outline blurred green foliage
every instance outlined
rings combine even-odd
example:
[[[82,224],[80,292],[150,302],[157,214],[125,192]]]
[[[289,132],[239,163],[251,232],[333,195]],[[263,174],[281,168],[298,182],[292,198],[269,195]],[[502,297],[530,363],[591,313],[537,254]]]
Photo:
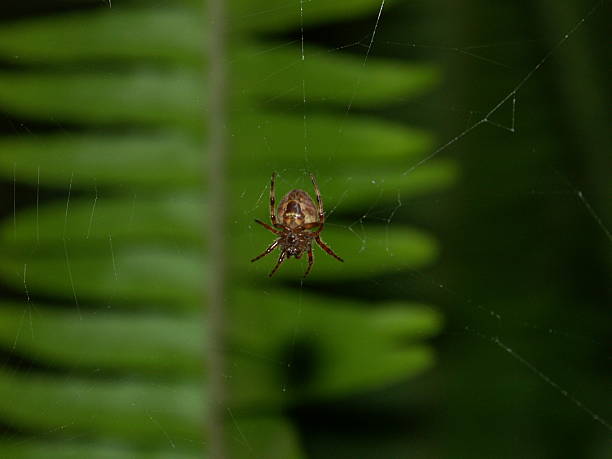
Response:
[[[13,458],[200,457],[205,447],[206,376],[202,319],[207,262],[204,225],[209,225],[204,179],[206,160],[206,16],[194,1],[156,7],[138,3],[19,21],[0,27],[0,55],[14,64],[0,71],[0,108],[15,117],[67,126],[52,133],[0,138],[0,174],[8,180],[42,189],[43,200],[6,219],[0,228],[0,275],[4,283],[26,293],[27,301],[4,301],[0,308],[0,345],[11,353],[39,364],[41,371],[0,371],[0,422],[28,435],[21,439],[0,438],[0,456]],[[304,266],[288,262],[271,283],[266,277],[270,259],[251,266],[248,260],[269,243],[271,236],[251,223],[267,214],[266,188],[272,170],[279,171],[278,193],[308,182],[304,170],[314,169],[328,208],[338,206],[324,235],[346,264],[319,256],[308,283],[361,279],[431,264],[438,252],[437,242],[424,231],[398,224],[369,224],[366,235],[351,227],[347,216],[364,214],[370,206],[448,187],[457,175],[451,161],[432,161],[406,178],[397,175],[398,167],[422,157],[434,145],[431,133],[360,114],[345,115],[348,105],[363,111],[383,107],[390,101],[426,93],[437,85],[439,73],[434,66],[371,58],[364,69],[363,58],[308,46],[302,62],[299,45],[261,38],[264,34],[297,30],[301,20],[297,3],[236,1],[232,3],[231,100],[231,217],[230,232],[232,289],[228,294],[229,316],[228,429],[232,434],[232,457],[300,458],[305,456],[284,410],[297,404],[358,394],[405,380],[433,365],[432,351],[419,341],[440,331],[441,317],[429,306],[401,301],[368,305],[281,284],[301,277]],[[310,25],[376,13],[379,4],[354,0],[308,3],[302,20]],[[286,105],[301,104],[305,84],[309,102],[305,136],[302,109],[286,111]],[[311,367],[295,370],[304,354]]]

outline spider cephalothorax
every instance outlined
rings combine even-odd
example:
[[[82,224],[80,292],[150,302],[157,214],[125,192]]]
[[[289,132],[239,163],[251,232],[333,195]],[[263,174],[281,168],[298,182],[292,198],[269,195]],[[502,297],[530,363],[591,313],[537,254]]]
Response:
[[[298,259],[306,252],[308,253],[308,267],[304,275],[305,278],[310,271],[313,264],[312,242],[314,241],[327,253],[341,262],[345,261],[337,255],[321,240],[320,235],[323,229],[325,220],[321,196],[314,175],[310,174],[316,196],[317,204],[315,205],[311,197],[303,190],[295,189],[286,194],[279,204],[278,211],[275,210],[275,173],[273,173],[270,188],[270,218],[272,226],[256,219],[257,223],[279,236],[263,253],[251,260],[253,262],[272,252],[276,247],[280,247],[280,255],[276,265],[269,276],[274,274],[286,258],[294,257]]]

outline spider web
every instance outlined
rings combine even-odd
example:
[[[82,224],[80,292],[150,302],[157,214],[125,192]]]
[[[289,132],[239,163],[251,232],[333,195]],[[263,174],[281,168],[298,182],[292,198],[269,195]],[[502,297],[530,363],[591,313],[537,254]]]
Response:
[[[325,47],[325,53],[359,55],[362,68],[350,83],[350,101],[340,109],[340,121],[328,161],[332,163],[346,141],[346,122],[363,115],[363,109],[355,107],[355,98],[365,83],[371,61],[405,51],[447,60],[458,65],[477,65],[482,81],[501,69],[514,79],[509,86],[495,90],[493,101],[481,109],[479,100],[458,108],[455,96],[438,96],[436,100],[396,100],[394,111],[403,112],[406,119],[412,119],[415,105],[427,113],[430,119],[446,119],[449,126],[441,129],[442,142],[419,160],[409,160],[394,176],[410,182],[417,172],[443,156],[470,166],[470,148],[482,144],[495,145],[521,138],[519,148],[545,148],[532,139],[528,107],[534,97],[534,88],[558,77],[559,61],[568,60],[565,49],[590,29],[597,16],[606,10],[606,2],[598,2],[578,14],[554,43],[548,45],[544,39],[513,41],[512,36],[482,44],[462,46],[409,41],[411,33],[400,33],[385,24],[393,23],[392,7],[383,0],[361,26],[368,33],[361,39],[330,45],[305,24],[310,1],[298,0],[300,23],[298,40],[293,38],[282,45],[298,45],[298,60],[303,69],[296,86],[301,94],[301,103],[288,108],[303,119],[303,166],[299,168],[270,165],[278,172],[277,199],[292,188],[308,188],[308,173],[316,172],[326,209],[326,226],[346,233],[357,242],[354,253],[341,253],[347,262],[364,255],[372,245],[381,246],[386,255],[378,263],[395,267],[388,275],[363,280],[360,286],[339,283],[339,287],[315,280],[280,280],[296,289],[295,302],[286,306],[293,312],[292,338],[287,356],[260,355],[245,347],[238,350],[253,359],[289,369],[277,390],[282,393],[291,392],[291,368],[299,364],[300,334],[303,323],[303,295],[326,290],[342,298],[355,299],[362,296],[373,301],[408,298],[433,304],[449,317],[449,324],[433,344],[442,356],[437,368],[408,387],[415,388],[449,375],[456,377],[460,372],[445,371],[445,365],[455,368],[468,361],[450,350],[453,346],[478,352],[503,371],[499,377],[486,365],[476,367],[482,380],[497,380],[508,374],[535,392],[540,384],[559,401],[540,404],[544,408],[570,405],[577,415],[587,417],[592,428],[612,433],[609,411],[599,396],[579,384],[591,381],[599,389],[601,375],[579,379],[575,368],[559,368],[563,357],[554,353],[585,343],[604,355],[601,338],[592,338],[588,323],[557,321],[554,313],[531,315],[489,295],[478,287],[490,281],[503,285],[494,268],[486,279],[455,276],[446,256],[448,249],[455,264],[466,251],[461,249],[460,236],[466,223],[460,212],[475,213],[476,208],[496,199],[513,198],[526,207],[541,201],[553,206],[574,206],[572,226],[580,231],[575,238],[590,237],[606,241],[602,248],[609,254],[612,237],[608,221],[599,205],[603,199],[586,192],[579,181],[560,171],[555,161],[543,169],[547,175],[535,181],[543,184],[541,189],[523,188],[533,182],[509,172],[500,191],[484,188],[473,190],[456,199],[449,190],[431,195],[404,196],[399,188],[387,185],[387,177],[372,177],[371,184],[377,198],[356,213],[343,210],[352,193],[350,179],[340,194],[326,195],[326,189],[341,179],[326,174],[325,165],[312,159],[313,117],[318,101],[310,97],[306,66],[310,57],[308,44]],[[441,233],[442,252],[435,267],[414,268],[397,263],[390,233],[408,224],[427,227],[434,235]],[[31,371],[14,351],[25,333],[37,340],[35,301],[41,301],[30,293],[27,260],[17,275],[24,290],[16,292],[6,287],[6,296],[20,296],[24,306],[20,324],[2,366],[9,371]],[[13,180],[5,182],[4,216],[13,220],[14,239],[19,236],[17,222],[20,206],[36,204],[36,241],[40,239],[38,220],[41,203],[40,176],[47,172],[38,168],[38,184],[34,189],[22,188],[17,179],[19,163],[14,163]],[[66,275],[70,282],[74,305],[83,322],[90,316],[83,315],[78,283],[73,278],[73,258],[79,249],[72,247],[68,236],[74,195],[72,176],[61,199],[65,204],[63,239]],[[249,203],[245,217],[266,219],[269,176],[262,176],[258,191],[245,190],[240,197]],[[236,431],[231,433],[256,456],[252,439],[231,407],[226,410]],[[530,48],[535,41],[543,51],[535,61],[509,60],[508,49]],[[86,239],[90,237],[100,202],[109,197],[92,182],[90,221]],[[271,267],[264,263],[251,269],[260,278],[262,296],[275,289],[275,281],[264,277]],[[115,281],[122,276],[112,233],[108,232],[108,257]],[[177,441],[154,412],[147,416],[174,450]],[[6,117],[12,131],[20,135],[31,135],[27,124],[16,124]],[[277,157],[283,158],[265,133],[259,138]],[[485,160],[503,165],[513,160],[493,153]],[[483,247],[494,259],[503,240]],[[525,221],[524,239],[538,230]],[[50,438],[70,425],[59,425],[45,435]],[[497,293],[502,299],[514,289],[508,284]],[[140,202],[134,193],[132,214],[139,212]],[[597,364],[610,362],[608,354],[594,358]],[[460,224],[440,215],[446,212],[459,217]],[[268,76],[287,70],[287,66],[269,69]],[[111,293],[105,308],[113,308],[116,293]],[[7,427],[4,438],[21,438]],[[326,255],[318,251],[313,270]],[[606,311],[591,312],[596,323]],[[274,11],[263,9],[252,14],[275,15]],[[604,293],[590,301],[597,303],[605,294],[605,285],[598,285]],[[502,231],[503,238],[513,239],[518,235]],[[451,228],[439,228],[439,223],[451,224]],[[287,261],[281,269],[292,269]],[[468,395],[468,404],[477,398]],[[254,224],[247,231],[258,231]],[[335,241],[326,239],[333,249]],[[233,377],[231,367],[226,378]],[[305,444],[312,437],[304,435]],[[254,236],[246,236],[254,244]]]
[[[446,332],[456,338],[467,335],[475,337],[485,345],[490,345],[522,367],[525,372],[538,380],[601,427],[608,431],[612,430],[609,419],[600,412],[598,406],[591,407],[583,397],[589,397],[578,389],[572,390],[565,383],[562,375],[553,377],[546,369],[546,364],[529,357],[533,349],[516,350],[510,343],[514,333],[521,333],[526,330],[540,334],[543,339],[566,339],[568,343],[584,341],[595,342],[587,336],[554,328],[522,319],[514,314],[501,313],[485,304],[479,304],[467,295],[459,293],[428,273],[414,271],[411,275],[422,283],[428,283],[439,289],[457,307],[473,311],[477,315],[494,319],[495,327],[478,327],[465,323],[461,332],[452,329]],[[515,135],[521,135],[517,119],[520,115],[521,92],[528,89],[529,84],[538,77],[542,70],[563,51],[563,47],[585,28],[595,14],[603,9],[604,2],[597,2],[571,25],[520,78],[487,109],[442,109],[467,115],[467,126],[449,138],[422,158],[407,165],[400,175],[409,180],[413,173],[441,155],[456,153],[457,145],[465,138],[476,134],[487,125]],[[434,45],[392,40],[377,39],[377,32],[384,22],[385,4],[383,0],[376,15],[371,18],[374,24],[370,33],[363,40],[330,48],[329,52],[338,52],[360,48],[364,49],[362,66],[364,72],[377,44],[433,51],[471,59],[495,67],[517,71],[512,66],[478,53],[482,51],[518,45],[512,41],[463,47]],[[407,204],[402,202],[401,192],[397,191],[396,203],[377,202],[348,224],[334,223],[343,227],[360,241],[360,249],[352,255],[358,256],[369,243],[369,226],[384,223],[387,233],[397,215]],[[584,196],[583,192],[570,183],[568,179],[551,165],[550,174],[561,178],[560,190],[548,191],[530,190],[530,197],[541,195],[557,196],[565,199],[573,197],[583,206],[594,225],[611,241],[610,231],[603,219]],[[280,176],[302,174],[318,165],[313,164],[308,154],[307,83],[302,79],[304,150],[304,171],[282,170]],[[353,107],[354,98],[362,83],[361,73],[352,85],[353,92],[343,114],[344,118],[349,116]],[[334,220],[333,215],[342,205],[344,193],[326,211],[328,222]],[[300,36],[302,62],[309,58],[304,51],[303,2],[299,2],[302,17]],[[341,147],[344,131],[342,123],[338,130],[336,151]],[[409,297],[415,293],[395,283],[394,288],[406,293]],[[299,326],[301,307],[298,303],[296,307],[296,330]],[[264,199],[264,189],[253,210],[257,209]],[[384,248],[390,256],[394,256],[387,241]],[[305,286],[301,281],[299,287],[300,293]],[[296,183],[290,179],[289,189]],[[414,205],[416,199],[412,198],[410,205]],[[509,335],[508,341],[501,335]],[[426,206],[432,201],[424,200]],[[584,219],[584,215],[576,218]]]

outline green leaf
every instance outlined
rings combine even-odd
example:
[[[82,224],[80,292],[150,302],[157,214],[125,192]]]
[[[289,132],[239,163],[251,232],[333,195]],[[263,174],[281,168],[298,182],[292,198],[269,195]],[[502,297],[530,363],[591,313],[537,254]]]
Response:
[[[198,308],[207,278],[204,274],[206,270],[201,255],[196,250],[181,254],[174,250],[151,247],[135,246],[121,250],[108,251],[105,256],[93,257],[79,251],[71,253],[67,245],[66,254],[63,259],[58,252],[34,257],[16,258],[3,257],[0,261],[0,275],[9,283],[23,286],[22,272],[27,264],[27,282],[33,296],[40,294],[51,295],[66,299],[72,298],[75,303],[75,313],[79,308],[79,302],[98,301],[107,303],[136,302],[151,303],[153,307],[188,309]]]
[[[66,187],[71,180],[75,188],[82,187],[91,188],[97,185],[133,185],[145,188],[164,188],[192,187],[200,185],[204,167],[203,148],[200,142],[181,132],[146,132],[118,135],[93,133],[69,135],[56,135],[0,138],[0,175],[12,180],[14,171],[18,180],[35,185],[39,184]]]
[[[367,68],[363,64],[363,59],[350,54],[341,54],[317,48],[305,47],[306,58],[302,61],[300,49],[297,45],[288,47],[271,44],[269,47],[243,45],[235,61],[233,69],[236,79],[236,90],[244,97],[254,97],[261,100],[280,102],[303,103],[304,91],[309,105],[319,104],[334,105],[345,113],[348,107],[377,107],[396,102],[399,97],[403,101],[410,97],[432,89],[439,83],[439,73],[436,67],[429,64],[404,63],[371,58],[367,63]]]
[[[365,225],[383,224],[412,196],[444,189],[457,181],[458,169],[454,162],[446,160],[433,160],[406,175],[399,173],[391,173],[387,165],[378,166],[376,161],[368,167],[366,160],[360,167],[348,161],[342,169],[335,173],[329,173],[333,167],[322,169],[326,175],[316,175],[329,221],[336,225],[343,224],[333,213],[337,212],[344,215],[357,214],[362,218]],[[247,201],[242,215],[235,221],[242,225],[252,222],[253,218],[268,220],[268,189],[271,172],[277,170],[284,171],[284,168],[275,169],[273,164],[262,163],[250,168],[252,174],[240,181],[236,180],[235,200]],[[297,188],[305,190],[314,198],[314,193],[309,174],[304,174],[302,170],[296,171],[290,170],[286,173],[278,174],[276,190],[278,200],[291,190]],[[417,161],[405,161],[395,168],[407,169]],[[234,174],[238,177],[247,174],[246,164],[252,163],[246,161],[243,170]],[[245,196],[250,196],[251,200],[246,200]]]
[[[35,304],[22,305],[2,304],[0,311],[0,346],[43,365],[52,364],[66,369],[109,370],[126,374],[143,373],[169,377],[199,375],[202,371],[202,319],[199,313],[177,317],[167,315],[90,311],[75,314],[69,304],[63,311],[50,311]],[[381,365],[397,351],[408,356],[424,351],[408,346],[397,348],[398,343],[406,343],[436,333],[441,325],[439,315],[425,306],[403,302],[390,304],[382,303],[367,315],[362,314],[367,305],[354,301],[334,302],[322,297],[304,294],[299,299],[300,323],[300,336],[308,336],[314,349],[337,349],[325,358],[334,358],[333,367],[337,368],[359,359],[363,351],[359,344],[364,339],[380,346],[369,348],[374,360]],[[262,300],[257,300],[258,289],[244,290],[232,307],[232,314],[241,318],[240,323],[245,325],[234,327],[232,339],[234,346],[232,372],[236,394],[235,406],[257,403],[270,403],[278,400],[276,394],[278,381],[265,384],[266,378],[256,379],[240,369],[262,363],[255,357],[241,353],[242,349],[257,350],[258,355],[281,356],[294,331],[295,298],[283,291],[271,293]],[[369,376],[355,370],[349,379],[352,386],[361,386],[369,382]],[[394,367],[389,361],[387,370],[402,377],[404,371],[417,371],[420,367],[416,364],[407,369],[403,366]],[[332,333],[351,323],[351,334]],[[252,328],[264,326],[267,333],[253,335]],[[260,323],[268,312],[276,319]],[[323,334],[320,322],[324,322],[327,335]],[[275,309],[281,307],[287,312],[281,314]],[[325,384],[322,390],[331,391]],[[277,368],[263,368],[267,371]]]
[[[435,240],[427,234],[411,227],[375,225],[362,225],[357,221],[347,227],[327,226],[321,235],[323,240],[346,262],[341,263],[324,252],[314,243],[315,264],[306,282],[333,279],[336,281],[370,278],[407,269],[419,269],[429,264],[437,257],[438,249]],[[251,274],[265,279],[276,263],[279,254],[278,249],[266,257],[252,264],[248,260],[260,254],[276,237],[257,225],[253,224],[252,235],[239,241],[240,250],[235,251],[244,255],[239,259],[235,259],[236,267]],[[275,275],[275,279],[300,279],[306,269],[307,258],[305,253],[301,260],[287,259]]]
[[[108,124],[124,123],[182,125],[193,128],[200,127],[206,103],[203,99],[204,79],[198,71],[140,68],[131,72],[86,73],[46,72],[0,72],[0,105],[11,113],[43,120],[51,119],[79,124],[97,123]],[[345,108],[349,104],[357,107],[370,107],[377,106],[430,89],[437,82],[437,71],[430,65],[402,64],[370,61],[366,73],[359,60],[352,56],[330,55],[326,53],[313,54],[304,65],[298,55],[293,56],[288,50],[281,48],[261,55],[261,49],[253,49],[237,57],[235,67],[237,94],[241,98],[267,98],[279,96],[278,101],[302,101],[301,82],[303,78],[313,86],[308,92],[310,100],[317,101],[322,100]],[[356,83],[354,78],[356,73],[363,75]],[[288,61],[295,64],[287,66]]]
[[[27,281],[31,295],[54,295],[66,299],[75,297],[81,301],[147,302],[159,307],[193,308],[200,304],[200,297],[205,287],[206,269],[197,252],[177,253],[176,249],[147,246],[119,246],[115,244],[104,253],[94,256],[83,250],[71,251],[69,243],[58,243],[53,249],[35,256],[5,256],[0,261],[0,275],[7,283],[23,289],[23,272],[27,264]],[[347,262],[341,263],[328,256],[316,247],[316,265],[308,279],[314,280],[336,279],[345,280],[377,276],[406,269],[418,269],[430,263],[437,256],[437,245],[429,235],[408,227],[363,226],[357,223],[345,228],[328,226],[323,235],[324,240]],[[264,250],[275,237],[258,227],[251,229],[251,236],[236,241],[234,247],[235,258],[233,264],[238,271],[265,278],[276,262],[274,253],[253,265],[248,260]],[[277,274],[278,279],[300,278],[305,270],[305,256],[301,261],[287,260]]]
[[[116,5],[115,7],[86,12],[51,16],[5,24],[0,29],[0,55],[12,58],[16,64],[26,61],[63,61],[108,59],[112,58],[130,61],[139,60],[199,63],[204,56],[206,34],[201,30],[202,18],[191,9],[183,8],[129,9]]]
[[[192,247],[202,247],[203,217],[206,213],[206,205],[201,196],[196,194],[163,195],[155,199],[147,195],[140,197],[136,194],[130,199],[107,197],[92,190],[90,199],[72,198],[67,208],[67,202],[58,201],[39,207],[39,209],[31,208],[17,214],[15,219],[6,219],[0,227],[0,247],[4,246],[7,252],[21,249],[25,251],[36,246],[44,248],[47,253],[54,247],[57,252],[63,253],[65,239],[71,250],[77,249],[81,252],[95,252],[101,254],[110,254],[111,248],[137,245],[145,243],[173,241],[177,244],[186,244]]]
[[[0,456],[15,459],[38,459],[42,458],[49,459],[129,459],[201,459],[202,453],[197,451],[189,452],[180,452],[170,446],[163,448],[150,449],[111,444],[69,441],[51,441],[29,440],[0,440]]]
[[[257,111],[254,116],[241,116],[235,118],[235,145],[237,156],[235,160],[234,170],[242,176],[252,176],[254,165],[259,170],[267,170],[269,176],[271,171],[281,168],[302,168],[310,163],[322,169],[329,174],[340,174],[346,170],[361,170],[383,165],[386,171],[420,157],[434,148],[434,140],[431,134],[425,130],[397,125],[361,115],[356,115],[340,119],[334,115],[319,113],[308,114],[304,123],[304,117],[267,111]],[[248,164],[249,168],[243,167]]]
[[[0,309],[0,345],[5,349],[11,349],[23,356],[46,365],[61,366],[68,370],[78,368],[121,371],[127,374],[150,373],[162,376],[185,375],[196,376],[202,373],[203,345],[203,331],[200,316],[175,317],[161,314],[111,313],[84,311],[78,316],[70,306],[61,311],[49,310],[37,304],[18,305],[14,304],[1,304]]]
[[[0,412],[4,423],[17,428],[38,429],[45,431],[60,429],[64,435],[77,434],[86,434],[91,437],[124,440],[144,444],[168,445],[168,437],[176,444],[189,447],[194,442],[198,443],[202,435],[201,423],[204,403],[201,384],[191,383],[176,383],[146,382],[134,380],[113,381],[96,379],[91,380],[74,377],[69,378],[38,375],[30,373],[25,375],[0,370]]]
[[[71,179],[74,187],[91,188],[95,185],[132,185],[144,188],[176,187],[195,186],[201,183],[204,168],[203,145],[191,137],[178,133],[147,132],[139,134],[107,135],[94,134],[12,137],[0,139],[0,174],[12,181],[14,172],[19,180],[31,183],[67,187]],[[280,115],[273,112],[265,112],[250,116],[242,115],[235,118],[236,149],[239,153],[234,159],[234,169],[240,177],[259,179],[253,168],[253,163],[268,176],[279,166],[279,153],[283,157],[282,168],[303,168],[305,159],[324,167],[327,173],[341,174],[349,170],[352,175],[384,163],[385,172],[394,167],[407,167],[434,147],[433,138],[429,133],[420,129],[399,126],[367,117],[349,117],[338,126],[335,116],[320,114],[308,115],[307,122],[306,152],[304,149],[304,125],[302,117]],[[439,184],[438,180],[427,180],[428,183]]]
[[[182,125],[197,127],[203,124],[203,84],[200,72],[177,68],[164,70],[142,68],[129,72],[62,73],[58,72],[0,72],[0,105],[6,111],[22,116],[43,120],[54,120],[84,125],[95,123],[110,125],[124,123]]]
[[[107,198],[101,191],[91,190],[89,199],[72,198],[66,210],[66,202],[60,201],[20,212],[0,225],[0,247],[5,246],[7,252],[19,247],[27,250],[35,246],[53,246],[63,254],[63,240],[67,239],[71,248],[77,248],[81,251],[100,251],[107,253],[112,245],[119,247],[127,244],[172,241],[177,243],[200,246],[202,239],[202,227],[207,205],[199,195],[186,193],[167,196],[153,197],[135,192],[129,199]],[[401,199],[419,192],[428,191],[453,182],[456,172],[455,164],[447,162],[434,162],[416,171],[408,177],[393,176],[379,184],[376,173],[366,176],[335,177],[334,181],[322,176],[321,186],[328,211],[328,221],[333,225],[344,224],[353,234],[360,235],[355,226],[370,228],[372,222],[383,222],[393,217],[395,212],[402,207]],[[235,223],[252,231],[253,217],[267,219],[267,189],[261,188],[264,177],[255,176],[235,191],[236,196],[247,193],[253,197],[252,204],[253,208]],[[329,209],[334,209],[344,213],[361,209],[366,205],[372,210],[358,221],[347,224],[330,215]],[[285,185],[279,176],[278,190],[282,192],[280,186]],[[305,183],[305,189],[311,188],[311,183]]]
[[[0,54],[14,58],[18,63],[24,60],[61,61],[106,59],[110,58],[131,60],[142,59],[195,63],[204,56],[206,34],[201,31],[202,16],[194,14],[194,8],[179,8],[174,1],[171,8],[141,9],[130,9],[116,5],[111,9],[101,9],[92,12],[60,15],[40,19],[24,20],[4,26],[0,31]],[[380,8],[380,4],[366,0],[337,0],[333,2],[304,1],[301,15],[299,3],[290,4],[282,0],[274,0],[261,3],[241,0],[230,3],[235,15],[234,25],[249,30],[281,31],[297,26],[303,21],[305,25],[318,24],[338,19],[346,20],[354,16],[367,14]],[[387,7],[392,3],[388,0]]]
[[[430,367],[434,360],[429,349],[412,341],[437,333],[441,325],[441,317],[430,308],[418,304],[402,303],[376,304],[369,308],[357,302],[330,300],[323,296],[283,291],[274,291],[262,297],[254,291],[243,291],[238,294],[230,315],[234,320],[235,325],[232,330],[233,349],[239,356],[244,349],[244,358],[233,366],[232,386],[235,399],[244,400],[238,407],[253,399],[280,400],[302,400],[354,393],[402,381]],[[242,384],[248,374],[258,374],[255,380],[268,381],[265,386]],[[263,394],[256,393],[263,388],[268,392]],[[365,364],[368,372],[362,371]]]
[[[59,438],[55,440],[11,440],[3,439],[0,443],[0,456],[13,459],[89,459],[197,459],[207,456],[198,450],[177,448],[175,441],[168,436],[166,445],[142,446],[130,446],[124,443],[98,443]],[[228,424],[227,431],[235,434],[230,437],[230,457],[238,459],[251,458],[255,455],[269,459],[303,459],[297,436],[289,422],[281,417],[260,416],[252,418],[245,416]],[[160,431],[164,437],[168,432]]]

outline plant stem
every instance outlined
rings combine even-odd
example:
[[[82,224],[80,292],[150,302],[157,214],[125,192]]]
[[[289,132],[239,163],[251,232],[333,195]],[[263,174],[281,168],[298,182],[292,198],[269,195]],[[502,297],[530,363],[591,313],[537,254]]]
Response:
[[[226,394],[224,377],[225,371],[224,340],[225,320],[224,304],[226,276],[226,252],[225,243],[227,202],[226,201],[226,170],[227,142],[226,131],[227,127],[226,110],[226,31],[225,0],[206,0],[208,5],[209,22],[209,86],[207,130],[209,136],[208,153],[208,175],[210,210],[208,217],[210,266],[209,293],[208,313],[206,315],[209,336],[207,345],[208,363],[208,430],[209,448],[208,457],[215,459],[223,459],[227,458],[224,429],[225,425]]]

